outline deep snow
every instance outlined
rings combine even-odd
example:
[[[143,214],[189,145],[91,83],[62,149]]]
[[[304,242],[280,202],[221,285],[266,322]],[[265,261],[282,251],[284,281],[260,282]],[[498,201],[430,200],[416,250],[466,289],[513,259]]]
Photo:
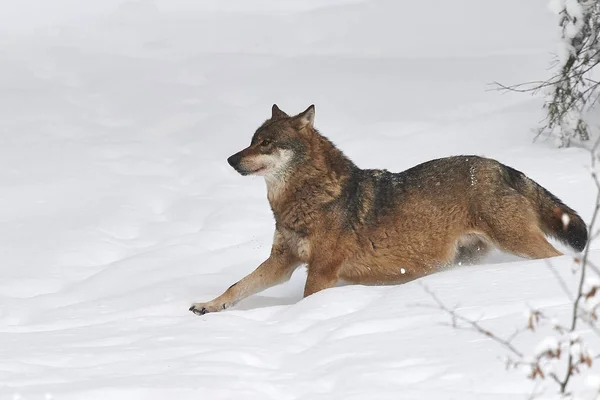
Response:
[[[506,371],[500,359],[507,352],[486,338],[439,324],[449,320],[438,310],[416,306],[433,303],[419,284],[425,284],[451,306],[459,303],[461,312],[505,336],[526,323],[526,307],[540,307],[561,319],[569,316],[569,303],[544,261],[525,261],[495,252],[481,266],[457,268],[401,286],[374,287],[342,286],[301,299],[305,272],[298,269],[290,282],[248,299],[230,311],[198,317],[187,311],[190,302],[209,300],[252,270],[268,255],[273,225],[262,178],[241,178],[224,159],[247,145],[255,128],[269,116],[272,102],[291,114],[316,104],[316,126],[360,166],[401,170],[432,158],[456,154],[476,154],[493,157],[525,172],[590,220],[594,197],[587,152],[576,148],[557,150],[551,142],[532,142],[532,131],[542,117],[540,98],[489,91],[489,82],[517,83],[546,75],[557,32],[545,0],[478,1],[338,0],[297,2],[263,1],[87,2],[29,0],[7,4],[0,18],[0,223],[0,399],[294,399],[524,399],[534,388],[519,371]],[[530,355],[544,337],[525,335],[516,343]],[[567,256],[551,261],[571,283],[571,257]]]

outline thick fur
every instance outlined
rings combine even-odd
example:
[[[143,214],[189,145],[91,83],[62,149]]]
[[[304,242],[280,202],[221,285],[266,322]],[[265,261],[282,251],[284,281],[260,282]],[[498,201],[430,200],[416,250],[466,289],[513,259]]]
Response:
[[[193,304],[190,310],[198,314],[223,310],[250,295],[287,280],[299,265],[306,264],[308,273],[304,296],[333,286],[340,280],[363,284],[403,283],[437,271],[457,261],[473,262],[493,246],[520,256],[535,259],[562,255],[546,240],[545,235],[554,237],[581,252],[587,244],[587,227],[577,213],[524,174],[497,161],[476,156],[456,156],[429,161],[399,173],[358,167],[314,128],[314,106],[292,118],[273,105],[272,116],[255,133],[249,147],[230,157],[227,161],[242,175],[255,174],[265,176],[268,197],[275,219],[275,234],[270,257],[253,272],[211,302]]]

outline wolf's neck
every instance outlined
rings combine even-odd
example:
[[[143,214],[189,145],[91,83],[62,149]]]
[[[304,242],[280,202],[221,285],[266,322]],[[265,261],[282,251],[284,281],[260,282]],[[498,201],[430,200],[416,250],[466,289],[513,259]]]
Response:
[[[348,158],[327,139],[319,135],[318,139],[314,143],[304,162],[298,164],[283,173],[271,176],[265,176],[267,188],[267,195],[272,207],[283,202],[299,200],[295,197],[302,196],[304,200],[316,204],[323,201],[329,201],[328,197],[336,194],[343,183],[356,167]],[[307,194],[311,194],[308,199]]]
[[[270,203],[272,208],[276,202],[283,197],[289,182],[289,177],[279,174],[274,176],[265,176],[265,180],[267,188],[267,196]]]

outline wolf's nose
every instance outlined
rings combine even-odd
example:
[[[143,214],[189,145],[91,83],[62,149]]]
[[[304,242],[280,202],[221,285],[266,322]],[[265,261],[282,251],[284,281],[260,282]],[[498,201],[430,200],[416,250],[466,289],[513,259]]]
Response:
[[[240,153],[236,153],[228,158],[227,161],[229,164],[230,165],[235,168],[239,163],[241,158]]]

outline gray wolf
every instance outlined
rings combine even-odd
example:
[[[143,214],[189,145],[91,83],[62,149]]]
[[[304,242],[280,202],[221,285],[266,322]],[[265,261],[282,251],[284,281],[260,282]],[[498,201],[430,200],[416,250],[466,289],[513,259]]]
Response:
[[[190,311],[200,315],[227,309],[246,297],[288,280],[298,265],[307,264],[307,277],[304,296],[332,287],[340,280],[361,284],[382,284],[403,283],[435,272],[458,261],[472,262],[494,246],[504,251],[532,259],[552,257],[562,254],[547,241],[546,236],[553,237],[581,252],[589,239],[586,225],[576,212],[548,191],[522,173],[495,160],[476,156],[455,156],[428,161],[400,173],[358,167],[314,127],[314,105],[296,116],[290,116],[274,105],[271,117],[256,130],[249,146],[228,158],[228,163],[242,175],[260,175],[265,177],[268,198],[275,220],[275,232],[270,256],[254,271],[212,301],[192,304]]]

